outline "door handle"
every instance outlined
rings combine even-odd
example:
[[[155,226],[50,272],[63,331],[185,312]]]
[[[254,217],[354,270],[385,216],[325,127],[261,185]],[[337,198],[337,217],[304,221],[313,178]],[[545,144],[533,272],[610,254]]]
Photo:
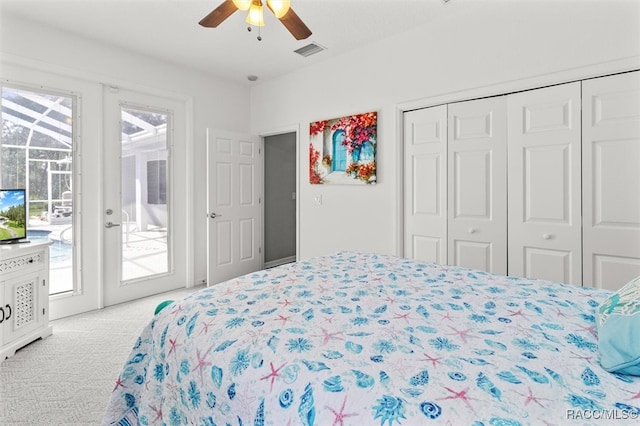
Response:
[[[10,305],[8,304],[5,305],[5,306],[8,311],[8,313],[4,318],[5,320],[9,320],[11,317],[12,313],[12,309]]]
[[[213,212],[208,215],[209,218],[214,219],[218,217],[220,217],[223,215],[217,214],[214,212]]]
[[[120,224],[116,223],[114,223],[109,221],[107,222],[106,222],[104,226],[106,227],[104,228],[110,228],[118,226],[120,226]]]

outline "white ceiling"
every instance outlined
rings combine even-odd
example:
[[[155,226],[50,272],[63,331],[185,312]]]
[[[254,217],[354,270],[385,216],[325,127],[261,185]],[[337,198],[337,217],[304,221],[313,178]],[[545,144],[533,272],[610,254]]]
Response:
[[[291,0],[292,7],[313,33],[307,40],[296,41],[281,23],[269,12],[265,12],[266,25],[261,30],[262,42],[256,39],[257,31],[247,32],[246,13],[238,11],[216,28],[204,28],[197,23],[224,0],[0,0],[0,13],[62,29],[85,38],[90,38],[143,54],[183,65],[245,85],[253,84],[246,79],[250,75],[256,75],[263,81],[349,51],[363,45],[387,38],[444,16],[452,5],[465,0],[441,0]],[[305,58],[293,52],[311,41],[328,49],[315,55]]]

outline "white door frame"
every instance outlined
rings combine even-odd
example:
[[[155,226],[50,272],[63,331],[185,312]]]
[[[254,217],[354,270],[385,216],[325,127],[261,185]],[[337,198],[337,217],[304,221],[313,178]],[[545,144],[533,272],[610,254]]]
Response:
[[[295,133],[296,141],[296,194],[300,194],[300,164],[301,160],[299,156],[301,152],[306,152],[299,149],[300,133],[300,125],[290,125],[264,131],[259,133],[259,148],[263,153],[264,149],[264,138],[270,136],[289,133]],[[299,260],[300,246],[300,201],[298,196],[296,196],[296,260]],[[261,175],[259,181],[259,191],[262,198],[264,195],[264,156],[261,157]],[[211,281],[211,262],[207,260],[207,285],[215,285],[216,283]],[[214,132],[207,129],[206,146],[207,144],[207,163],[209,156],[208,149]],[[260,220],[264,224],[264,203],[261,203]],[[264,226],[263,225],[260,236],[262,246],[264,243]],[[264,250],[260,254],[260,264],[264,266]],[[206,215],[211,214],[209,203],[207,200],[207,208]],[[209,175],[210,171],[207,166],[207,186],[210,181]],[[208,227],[211,223],[211,219],[207,218]],[[209,252],[209,242],[207,237],[207,249]],[[210,191],[207,187],[207,195]],[[208,253],[207,259],[210,257]]]
[[[300,187],[300,183],[304,176],[300,176],[300,165],[302,160],[299,156],[301,152],[307,152],[304,150],[299,149],[300,139],[300,126],[296,124],[279,128],[273,129],[259,133],[261,140],[261,147],[264,152],[264,141],[266,137],[280,135],[282,134],[295,133],[295,144],[296,150],[295,154],[296,164],[296,198],[295,203],[296,215],[295,213],[296,221],[296,261],[300,259]],[[263,225],[265,216],[264,209],[264,202],[262,205],[262,219]],[[261,191],[264,195],[264,177],[261,181],[262,186]],[[264,159],[263,155],[263,161],[262,170],[265,171]],[[264,226],[262,240],[265,241],[264,230]]]

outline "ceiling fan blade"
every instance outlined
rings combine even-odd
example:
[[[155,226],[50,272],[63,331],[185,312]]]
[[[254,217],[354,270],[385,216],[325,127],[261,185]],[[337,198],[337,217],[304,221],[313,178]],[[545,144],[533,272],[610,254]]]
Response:
[[[288,11],[282,18],[279,19],[282,23],[293,36],[298,40],[307,39],[312,33],[312,32],[293,10],[291,7]]]
[[[211,28],[215,28],[237,10],[238,10],[232,0],[226,0],[211,12],[199,22],[200,26]]]

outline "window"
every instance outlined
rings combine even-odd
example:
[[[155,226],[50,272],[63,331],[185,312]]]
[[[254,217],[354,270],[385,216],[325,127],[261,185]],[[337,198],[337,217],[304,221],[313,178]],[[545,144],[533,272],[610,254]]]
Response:
[[[166,160],[147,161],[147,200],[148,204],[166,204],[167,192],[166,165]]]

